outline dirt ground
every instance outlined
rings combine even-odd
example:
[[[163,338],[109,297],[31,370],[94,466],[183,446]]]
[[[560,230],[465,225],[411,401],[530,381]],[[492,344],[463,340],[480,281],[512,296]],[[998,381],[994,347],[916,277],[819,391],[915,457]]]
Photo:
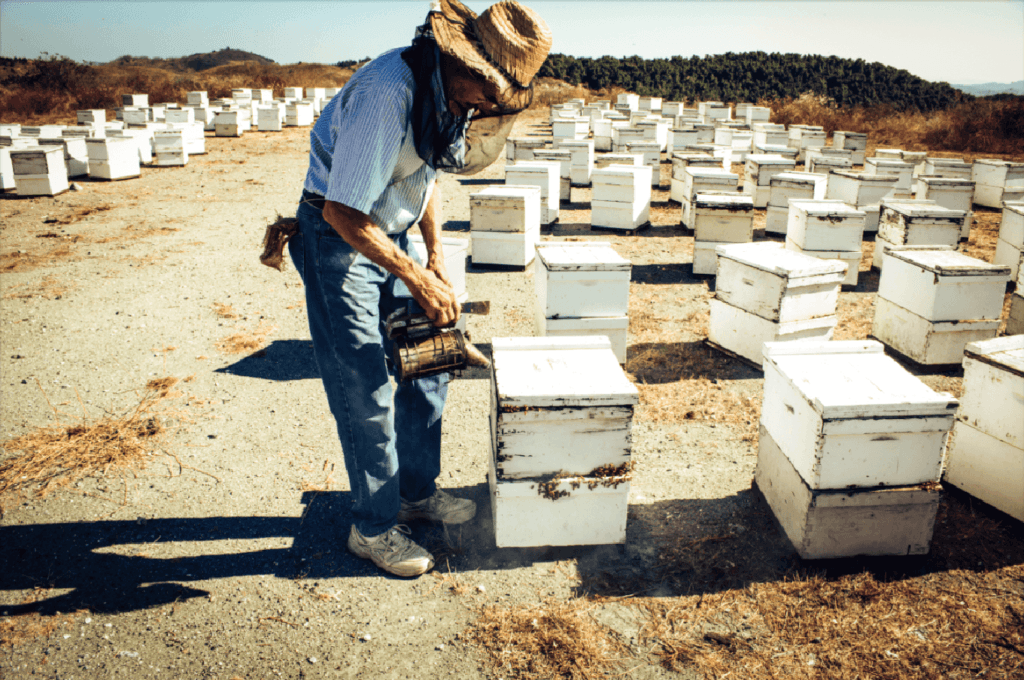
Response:
[[[786,625],[743,613],[737,599],[808,578],[934,583],[939,590],[961,592],[967,581],[1011,604],[1024,602],[1024,537],[1021,524],[962,494],[947,492],[929,557],[805,564],[792,551],[753,485],[762,373],[704,346],[713,280],[691,274],[692,234],[678,226],[679,207],[668,202],[669,164],[662,164],[663,188],[655,192],[651,228],[636,235],[596,233],[589,228],[589,190],[576,188],[547,237],[610,241],[632,264],[628,373],[642,392],[636,417],[626,545],[516,550],[495,548],[487,486],[489,376],[472,370],[451,384],[444,424],[442,487],[478,501],[478,519],[447,532],[419,523],[412,531],[438,558],[434,572],[415,580],[391,579],[344,549],[350,521],[347,481],[334,428],[314,363],[299,278],[291,265],[281,274],[257,263],[264,226],[278,213],[293,214],[307,167],[308,128],[206,140],[208,152],[181,168],[145,168],[141,178],[113,183],[78,180],[82,188],[55,198],[0,198],[2,441],[60,425],[130,418],[141,401],[152,444],[141,465],[75,480],[40,497],[30,483],[0,496],[0,678],[269,678],[598,677],[836,677],[810,640],[768,648]],[[469,318],[470,334],[487,351],[492,337],[532,335],[533,271],[494,271],[468,268],[469,299],[491,301],[491,315]],[[609,665],[516,666],[511,648],[567,605],[593,625],[575,637],[609,641],[584,652]],[[848,677],[919,677],[1012,677],[1024,667],[1024,640],[1011,630],[986,667],[917,666],[907,673],[878,651],[892,673]],[[859,286],[841,294],[837,339],[867,337],[878,276],[868,270],[873,243],[867,241]],[[469,238],[469,194],[504,177],[501,160],[476,178],[442,177],[446,235]],[[968,252],[990,259],[1000,214],[981,208]],[[959,394],[962,371],[910,368],[933,387]],[[530,611],[523,628],[490,629],[480,623]],[[518,123],[517,135],[544,134],[542,114],[530,113]],[[1015,610],[994,619],[996,630],[1011,627]],[[527,654],[557,658],[558,643]],[[799,673],[784,670],[788,658],[799,659]]]

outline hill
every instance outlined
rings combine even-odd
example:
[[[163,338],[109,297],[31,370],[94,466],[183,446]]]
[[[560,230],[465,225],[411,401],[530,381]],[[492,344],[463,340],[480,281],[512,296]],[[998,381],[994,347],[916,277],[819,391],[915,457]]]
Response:
[[[216,67],[238,62],[254,62],[264,65],[277,63],[270,59],[247,51],[233,49],[228,47],[214,52],[192,54],[184,57],[172,58],[158,58],[123,56],[111,61],[109,65],[125,67],[152,67],[181,72],[194,72],[203,71]]]
[[[868,106],[887,104],[898,110],[930,111],[944,109],[971,98],[946,83],[931,83],[902,70],[879,63],[828,56],[751,52],[649,60],[634,56],[621,59],[609,56],[593,59],[551,53],[538,74],[597,90],[616,86],[648,96],[658,96],[672,100],[717,100],[737,102],[795,98],[807,93],[828,97],[840,106]]]
[[[972,85],[953,85],[951,86],[969,94],[976,96],[987,96],[1001,94],[1005,94],[1024,95],[1024,80],[1007,83],[990,82]]]

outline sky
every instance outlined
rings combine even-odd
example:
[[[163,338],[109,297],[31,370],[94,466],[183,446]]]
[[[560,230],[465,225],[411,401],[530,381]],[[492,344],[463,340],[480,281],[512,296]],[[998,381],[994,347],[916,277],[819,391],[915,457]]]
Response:
[[[784,2],[769,0],[679,0],[672,2],[633,0],[525,0],[549,23],[555,40],[551,51],[580,57],[631,56],[650,58],[756,51],[831,55],[882,62],[931,81],[967,84],[1024,80],[1024,0],[926,1],[803,0]],[[120,56],[176,57],[230,47],[262,55],[280,63],[311,62],[330,63],[376,55],[388,49],[407,44],[429,9],[429,0],[378,0],[374,2],[286,0],[271,2],[224,0],[189,2],[174,0],[1,0],[0,5],[0,56],[36,57],[45,52],[83,61],[107,62]],[[470,1],[465,3],[479,14],[492,3]]]

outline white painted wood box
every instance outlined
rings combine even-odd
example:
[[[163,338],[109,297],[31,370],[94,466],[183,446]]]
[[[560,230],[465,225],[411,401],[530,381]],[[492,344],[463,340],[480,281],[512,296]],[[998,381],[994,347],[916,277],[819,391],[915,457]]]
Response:
[[[832,156],[817,154],[809,155],[806,166],[808,172],[821,173],[829,173],[838,170],[848,170],[852,168],[852,160],[837,156]]]
[[[620,127],[613,125],[612,134],[612,146],[614,152],[621,153],[627,151],[626,144],[630,142],[641,142],[645,141],[644,130],[633,127]]]
[[[890,247],[885,254],[886,260],[879,283],[878,296],[883,298],[929,321],[996,320],[1000,319],[1006,282],[1010,279],[1007,265],[991,264],[950,249],[933,249]]]
[[[689,208],[687,226],[693,230],[695,241],[710,241],[720,243],[750,243],[753,238],[753,199],[745,194],[731,193],[698,193],[687,203]]]
[[[547,147],[551,140],[546,138],[510,138],[506,139],[506,159],[510,161],[533,160],[533,156],[534,150]]]
[[[138,144],[134,139],[109,137],[104,139],[86,139],[89,161],[89,176],[94,178],[110,180],[119,180],[128,179],[140,176],[141,172]]]
[[[571,152],[564,149],[538,149],[533,152],[533,160],[540,161],[555,162],[559,163],[560,168],[559,175],[559,200],[566,202],[571,201]]]
[[[592,199],[591,220],[591,226],[596,228],[626,231],[632,231],[640,228],[650,222],[650,203],[627,203]]]
[[[709,300],[710,314],[708,337],[710,342],[743,357],[759,367],[762,363],[762,348],[765,342],[826,341],[831,339],[837,320],[836,316],[829,316],[785,322],[770,321],[758,315],[725,302],[716,298]],[[723,264],[720,257],[717,265]]]
[[[841,262],[824,261],[782,248],[782,244],[772,242],[720,245],[716,250],[718,257],[715,297],[724,302],[773,322],[789,322],[831,316],[835,316],[840,287],[846,274],[846,265]]]
[[[593,193],[593,200],[609,201],[629,204],[635,206],[650,203],[652,193],[649,179],[652,169],[648,166],[636,167],[638,166],[612,165],[608,167],[595,169],[592,175]]]
[[[64,161],[67,178],[71,178],[88,175],[88,154],[86,144],[86,137],[63,137],[54,139],[47,139],[41,138],[37,141],[39,146],[55,146],[61,149]]]
[[[881,203],[877,237],[892,245],[945,245],[954,246],[958,243],[967,214],[961,210],[954,210],[932,203],[909,201],[886,200]],[[878,261],[878,265],[883,267],[883,261]]]
[[[31,148],[16,148],[10,147],[8,151],[12,168],[14,185],[19,196],[54,196],[66,191],[69,187],[63,147],[45,146]]]
[[[876,296],[872,336],[903,355],[922,365],[953,365],[961,362],[965,346],[972,342],[987,340],[996,336],[1000,320],[990,320],[930,321],[880,296]]]
[[[299,102],[286,105],[285,116],[285,125],[291,127],[312,125],[314,118],[314,109],[311,105]]]
[[[614,165],[618,166],[620,165],[641,167],[644,166],[642,154],[615,153],[595,154],[595,169],[606,168]]]
[[[840,200],[850,205],[858,207],[878,204],[881,200],[893,192],[898,182],[898,175],[877,175],[865,172],[835,171],[828,175],[828,181],[825,198],[832,200]]]
[[[538,258],[534,273],[536,297],[535,319],[544,318],[616,317],[627,315],[631,266],[629,261],[622,257],[606,242],[540,242],[536,247]]]
[[[719,246],[732,244],[722,242],[704,241],[695,240],[693,246],[692,272],[694,275],[709,276],[717,276],[717,269],[718,259],[716,250]]]
[[[944,482],[957,487],[1024,523],[1024,450],[1013,446],[962,421],[958,420],[953,426],[952,441],[948,450]]]
[[[561,183],[561,163],[553,161],[517,161],[514,165],[506,166],[505,171],[505,178],[506,184],[539,186],[541,190],[541,225],[551,224],[558,220]]]
[[[765,227],[767,233],[785,234],[788,228],[789,212],[789,203],[790,199],[819,200],[824,199],[828,179],[827,175],[793,171],[776,174],[770,180]]]
[[[972,180],[972,164],[966,162],[962,159],[940,158],[934,158],[928,157],[925,162],[924,175],[968,180]]]
[[[881,344],[870,340],[768,344],[764,349],[765,382],[761,422],[811,489],[838,489],[912,485],[938,481],[946,435],[951,427],[958,403],[952,395],[936,392],[885,354]]]
[[[275,131],[281,131],[283,128],[284,116],[281,107],[275,106],[261,106],[257,108],[257,128],[260,132]]]
[[[755,481],[794,549],[802,559],[829,559],[858,556],[909,555],[927,554],[930,547],[941,491],[939,484],[863,489],[812,489],[804,481],[763,424],[760,428],[758,458]]]
[[[534,261],[536,244],[540,242],[539,224],[536,228],[523,232],[471,231],[470,235],[473,265],[496,265],[514,267],[525,267]]]
[[[832,251],[804,250],[787,237],[785,245],[787,250],[799,253],[822,260],[839,262],[847,265],[846,274],[842,282],[843,286],[856,286],[858,282],[861,257],[861,251]]]
[[[302,99],[304,95],[302,87],[285,87],[283,90],[283,94],[284,98],[289,99],[296,99],[294,100]]]
[[[693,129],[671,128],[668,135],[668,142],[666,147],[666,151],[670,158],[676,152],[686,147],[699,143],[697,131]]]
[[[681,223],[689,227],[689,210],[694,196],[698,193],[722,193],[739,192],[738,181],[738,175],[724,169],[701,167],[688,164],[683,170],[681,185],[675,193],[682,206]]]
[[[999,238],[1015,248],[1020,250],[1024,249],[1024,205],[1008,205],[1003,208],[999,231]]]
[[[131,106],[140,107],[149,107],[149,99],[148,94],[122,94],[122,106],[127,107]]]
[[[770,120],[771,113],[771,109],[767,107],[749,106],[746,111],[745,119],[748,126],[752,126],[758,122]]]
[[[112,131],[109,136],[115,138],[124,138],[131,139],[136,147],[140,164],[148,164],[153,162],[153,151],[152,140],[154,132],[148,129],[127,129],[129,130]]]
[[[208,95],[207,91],[191,91],[187,93],[187,102],[190,106],[197,107],[207,107],[209,103]]]
[[[643,164],[651,168],[651,172],[650,187],[658,187],[660,183],[661,147],[656,141],[647,140],[642,142],[630,142],[626,144],[626,153],[641,155],[643,159]]]
[[[575,117],[568,119],[561,119],[555,120],[552,124],[552,136],[555,140],[564,139],[570,139],[579,140],[586,139],[589,134],[589,119],[581,117]]]
[[[106,119],[106,111],[103,109],[92,109],[88,110],[78,110],[76,113],[77,122],[81,125],[88,124],[103,124]]]
[[[833,200],[816,200],[791,199],[789,203],[789,221],[787,227],[787,239],[792,241],[803,251],[811,250],[824,251],[855,251],[860,254],[864,231],[865,213],[841,201]]]
[[[541,187],[533,185],[506,185],[488,187],[470,195],[470,223],[472,231],[480,231],[514,233],[539,232],[541,209]]]
[[[168,123],[191,123],[195,122],[195,111],[191,108],[183,108],[181,109],[168,109],[165,114],[165,121]]]
[[[976,191],[975,200],[977,204],[987,207],[1001,209],[1003,201],[1021,200],[1024,195],[1024,163],[990,159],[976,159],[973,165],[972,179],[976,182]]]
[[[795,169],[795,161],[773,154],[748,154],[745,161],[743,184],[743,192],[753,196],[754,206],[760,208],[767,207],[771,191],[771,180],[774,176],[791,171]]]
[[[779,146],[788,146],[789,135],[784,126],[770,126],[754,126],[752,142],[755,147],[762,147],[766,145]]]
[[[867,143],[867,134],[863,133],[846,131],[836,131],[833,135],[833,147],[852,151],[851,160],[854,165],[863,165],[865,160],[865,154]]]
[[[572,186],[589,186],[591,182],[591,176],[595,163],[595,144],[594,140],[582,139],[584,140],[559,140],[558,149],[568,150],[571,155],[569,166],[570,170],[570,178]]]
[[[188,154],[185,141],[185,133],[180,130],[162,130],[154,132],[153,145],[156,166],[185,166],[188,161]]]
[[[536,329],[537,335],[541,337],[560,337],[601,336],[606,338],[610,341],[612,350],[621,365],[625,365],[627,356],[628,336],[628,316],[619,316],[617,317],[589,317],[552,319],[540,317],[534,320],[539,325]]]
[[[915,199],[922,200],[932,200],[938,205],[951,209],[965,212],[966,216],[960,235],[961,240],[968,238],[973,216],[972,211],[975,186],[973,180],[927,175],[921,175],[915,178]]]
[[[897,159],[873,157],[865,159],[865,171],[872,175],[897,175],[897,180],[894,191],[912,191],[914,165]]]

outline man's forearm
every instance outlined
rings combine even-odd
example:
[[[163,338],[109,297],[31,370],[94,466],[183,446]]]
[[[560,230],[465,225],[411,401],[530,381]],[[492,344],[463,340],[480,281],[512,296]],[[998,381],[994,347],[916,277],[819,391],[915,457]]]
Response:
[[[444,260],[441,234],[442,228],[442,222],[440,210],[440,190],[436,181],[419,224],[420,229],[428,255],[428,265],[433,261],[438,261],[443,264]]]

